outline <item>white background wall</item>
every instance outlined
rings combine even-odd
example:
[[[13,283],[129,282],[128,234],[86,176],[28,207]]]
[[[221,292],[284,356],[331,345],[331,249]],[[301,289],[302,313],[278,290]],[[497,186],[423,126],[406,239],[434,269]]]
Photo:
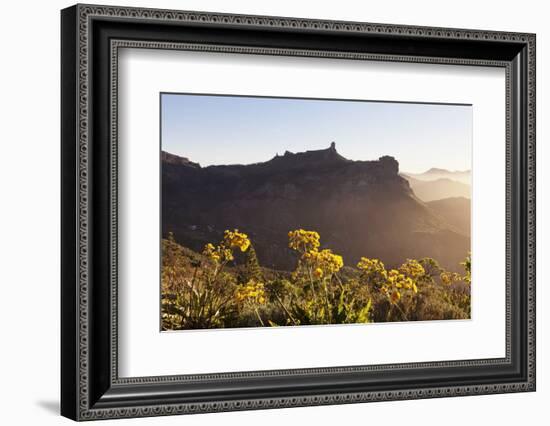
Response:
[[[58,416],[59,392],[59,203],[59,62],[59,9],[69,6],[71,2],[56,0],[45,2],[13,1],[2,4],[0,86],[0,290],[0,422],[5,425],[28,424],[69,424],[68,420]],[[426,400],[202,415],[179,417],[110,421],[101,424],[176,424],[201,425],[234,424],[245,425],[268,424],[347,424],[469,425],[488,421],[494,425],[547,424],[550,417],[546,408],[550,399],[550,376],[548,344],[550,340],[550,317],[546,310],[549,292],[546,286],[545,262],[549,259],[550,233],[546,218],[549,212],[550,170],[543,167],[550,159],[550,151],[546,144],[549,126],[544,122],[550,113],[548,86],[550,30],[543,1],[469,1],[451,2],[416,0],[373,2],[342,0],[329,2],[289,0],[252,1],[240,0],[212,0],[106,1],[102,4],[121,4],[135,6],[391,23],[533,32],[537,33],[538,181],[538,310],[538,389],[536,393]]]

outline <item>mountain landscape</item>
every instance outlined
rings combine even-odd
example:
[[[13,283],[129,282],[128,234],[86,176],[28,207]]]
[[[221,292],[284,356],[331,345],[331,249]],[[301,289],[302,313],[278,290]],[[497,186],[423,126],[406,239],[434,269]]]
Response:
[[[322,236],[322,243],[343,256],[346,264],[356,264],[362,256],[381,259],[388,266],[398,265],[410,258],[433,257],[451,271],[460,270],[459,264],[470,250],[469,215],[469,172],[450,172],[440,169],[432,169],[425,173],[400,175],[398,161],[388,155],[375,161],[355,161],[347,159],[338,153],[334,143],[326,149],[296,153],[286,152],[267,161],[248,165],[220,165],[203,167],[189,159],[162,151],[162,234],[165,239],[170,232],[178,244],[198,252],[209,242],[221,240],[225,229],[238,229],[248,235],[253,242],[260,263],[269,268],[288,271],[293,269],[296,259],[288,244],[288,231],[301,228],[315,230]]]

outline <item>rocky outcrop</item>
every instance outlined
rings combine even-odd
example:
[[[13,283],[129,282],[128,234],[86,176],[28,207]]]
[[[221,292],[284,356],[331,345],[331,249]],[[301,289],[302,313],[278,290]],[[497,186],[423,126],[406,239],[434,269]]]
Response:
[[[294,254],[287,248],[287,234],[289,230],[301,228],[319,231],[323,245],[343,255],[346,264],[353,265],[362,256],[377,257],[389,265],[397,264],[409,257],[432,256],[453,269],[469,250],[469,238],[457,233],[414,195],[407,181],[398,174],[398,163],[393,157],[385,156],[376,161],[352,161],[341,156],[333,143],[328,149],[298,153],[287,152],[266,162],[248,165],[232,165],[201,167],[186,160],[174,162],[173,155],[167,154],[162,164],[162,233],[174,232],[177,241],[194,250],[200,250],[205,243],[219,241],[225,229],[237,228],[251,236],[260,261],[264,266],[289,270],[296,264]]]
[[[190,161],[187,157],[182,157],[163,151],[161,153],[161,160],[163,164],[181,165],[195,168],[199,168],[201,167],[199,163],[195,163]]]

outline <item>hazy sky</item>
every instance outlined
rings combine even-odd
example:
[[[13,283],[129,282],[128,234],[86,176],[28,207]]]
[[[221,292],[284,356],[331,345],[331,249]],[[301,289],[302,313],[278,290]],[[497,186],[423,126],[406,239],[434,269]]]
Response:
[[[204,166],[215,164],[247,164],[266,161],[287,150],[294,152],[327,148],[334,140],[338,152],[346,158],[354,160],[375,160],[384,155],[394,156],[400,164],[400,171],[421,172],[433,167],[455,170],[471,169],[472,117],[472,107],[463,105],[389,103],[385,102],[317,100],[280,98],[264,98],[203,95],[161,94],[162,150],[185,157]]]

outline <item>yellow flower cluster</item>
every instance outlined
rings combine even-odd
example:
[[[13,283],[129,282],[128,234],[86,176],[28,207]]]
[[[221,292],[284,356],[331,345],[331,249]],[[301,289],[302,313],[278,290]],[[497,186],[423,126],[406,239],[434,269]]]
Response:
[[[320,244],[320,236],[317,232],[313,231],[308,231],[301,229],[297,230],[288,232],[289,242],[289,247],[293,249],[302,253],[306,253],[311,251],[315,251],[319,248]]]
[[[401,298],[401,294],[399,291],[395,290],[393,290],[389,295],[390,302],[393,304],[394,304],[398,303]]]
[[[241,303],[245,302],[261,304],[265,304],[266,302],[264,284],[256,280],[252,279],[245,284],[238,287],[236,291],[235,296],[237,302]]]
[[[244,252],[248,249],[250,245],[250,241],[247,235],[238,231],[238,228],[233,231],[225,230],[223,243],[226,247],[233,248],[237,248]]]
[[[415,280],[412,278],[400,272],[400,270],[392,269],[387,272],[388,278],[381,290],[389,299],[390,303],[394,304],[398,303],[401,298],[402,294],[401,293],[406,290],[411,290],[415,294],[419,291]]]
[[[319,251],[320,243],[320,237],[318,233],[314,231],[308,231],[301,229],[288,232],[289,242],[289,247],[297,251],[302,254],[301,261],[312,268],[313,274],[316,278],[321,278],[324,276],[333,274],[339,271],[344,265],[342,256],[335,254],[329,249],[324,249]]]
[[[223,244],[216,246],[208,242],[204,247],[202,254],[217,263],[221,263],[233,260],[233,254],[231,249],[226,248]]]
[[[399,269],[401,273],[409,276],[415,278],[419,278],[425,275],[425,270],[423,266],[416,260],[412,259],[408,259]]]
[[[397,269],[386,270],[383,262],[377,259],[373,259],[362,257],[356,266],[365,274],[368,282],[376,285],[379,290],[388,297],[388,300],[393,304],[398,303],[402,296],[402,291],[409,290],[415,294],[418,292],[417,279],[425,274],[425,270],[418,261],[409,259]]]
[[[449,285],[453,283],[453,282],[460,281],[462,277],[457,273],[447,272],[449,271],[445,271],[440,274],[440,276],[441,282],[446,285]]]
[[[233,231],[226,230],[224,233],[224,237],[222,241],[218,246],[214,246],[213,244],[209,243],[205,245],[202,254],[219,264],[233,260],[234,258],[232,249],[237,248],[244,252],[248,249],[251,243],[246,234],[241,233],[236,229]]]
[[[414,294],[418,292],[418,289],[414,280],[410,277],[406,276],[398,270],[393,269],[388,272],[388,277],[387,284],[398,289],[413,290]]]
[[[359,269],[371,278],[374,278],[380,280],[387,280],[387,272],[384,263],[378,259],[370,259],[365,257],[361,257],[360,261],[358,262],[357,267]]]
[[[342,256],[335,254],[329,249],[325,249],[320,251],[310,251],[309,253],[313,264],[317,266],[316,270],[321,269],[324,274],[332,274],[338,272],[343,266],[343,260]]]

